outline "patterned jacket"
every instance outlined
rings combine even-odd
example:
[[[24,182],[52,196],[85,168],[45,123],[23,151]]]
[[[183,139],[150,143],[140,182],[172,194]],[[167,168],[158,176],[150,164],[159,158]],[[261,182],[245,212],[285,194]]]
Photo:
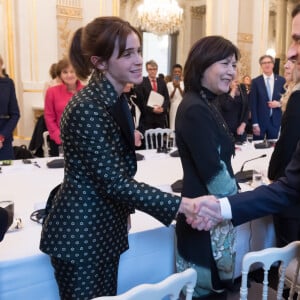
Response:
[[[107,78],[98,79],[92,78],[87,86],[77,93],[68,104],[63,114],[61,122],[61,135],[63,143],[65,159],[65,173],[63,182],[54,199],[52,206],[43,226],[40,249],[48,254],[65,260],[73,261],[96,260],[117,257],[128,248],[127,217],[135,208],[150,214],[166,225],[170,224],[175,216],[180,204],[180,198],[160,191],[143,183],[138,183],[134,179],[137,168],[134,146],[133,134],[130,130],[127,120],[118,103],[120,99]]]

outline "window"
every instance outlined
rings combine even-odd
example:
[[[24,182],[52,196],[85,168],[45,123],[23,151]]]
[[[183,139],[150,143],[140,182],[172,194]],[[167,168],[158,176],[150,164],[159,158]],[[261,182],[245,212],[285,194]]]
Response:
[[[168,35],[159,36],[148,32],[143,32],[143,62],[144,60],[143,67],[143,76],[147,76],[145,65],[146,62],[152,59],[157,62],[158,66],[158,74],[161,73],[167,76],[170,72],[171,58],[170,51],[171,47],[170,46],[170,36]]]

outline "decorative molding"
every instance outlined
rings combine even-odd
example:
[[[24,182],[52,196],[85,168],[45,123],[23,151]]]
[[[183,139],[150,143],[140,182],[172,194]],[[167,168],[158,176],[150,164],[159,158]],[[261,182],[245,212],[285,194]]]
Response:
[[[195,19],[202,19],[203,17],[206,13],[206,6],[204,5],[200,6],[192,6],[191,9],[191,17]]]
[[[241,47],[239,47],[241,55],[241,58],[239,62],[239,75],[240,79],[244,77],[246,75],[250,76],[251,72],[251,58],[250,51],[247,50]]]
[[[26,93],[41,93],[44,91],[40,89],[23,89],[23,92]]]
[[[67,53],[68,47],[73,34],[78,28],[82,26],[82,5],[81,0],[57,0],[56,11],[57,20],[58,40],[58,51],[59,57],[64,57]]]
[[[82,19],[82,8],[80,7],[73,7],[61,6],[57,5],[57,15],[58,17],[62,17],[73,18]]]
[[[238,33],[238,42],[251,43],[253,43],[253,34],[243,33]]]

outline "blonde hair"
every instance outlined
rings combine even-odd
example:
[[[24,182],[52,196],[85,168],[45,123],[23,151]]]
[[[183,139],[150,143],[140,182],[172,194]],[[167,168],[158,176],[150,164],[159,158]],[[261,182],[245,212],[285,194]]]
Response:
[[[284,87],[286,91],[285,92],[281,97],[281,100],[280,98],[282,112],[285,112],[288,101],[292,93],[297,90],[300,90],[300,75],[296,68],[294,68],[293,71],[292,77],[292,81],[288,83],[286,83]]]
[[[0,77],[5,77],[4,73],[3,72],[3,66],[4,62],[2,57],[0,54]]]

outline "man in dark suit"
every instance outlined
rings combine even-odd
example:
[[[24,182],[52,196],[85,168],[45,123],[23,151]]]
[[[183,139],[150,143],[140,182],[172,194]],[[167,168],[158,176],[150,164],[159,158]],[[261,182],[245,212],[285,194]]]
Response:
[[[263,216],[280,212],[285,207],[294,205],[300,202],[300,143],[299,141],[293,156],[285,171],[285,176],[267,186],[261,186],[252,191],[237,194],[227,198],[217,199],[213,196],[203,196],[201,205],[197,208],[199,217],[202,218],[202,222],[194,226],[195,228],[209,230],[222,219],[232,219],[232,223],[236,226],[243,223]],[[291,57],[297,61],[296,66],[300,72],[300,4],[297,4],[292,12],[292,44],[289,50]]]
[[[277,139],[279,131],[281,119],[281,105],[280,100],[281,96],[284,92],[284,87],[285,79],[282,77],[273,73],[274,63],[274,58],[269,55],[264,55],[260,57],[259,61],[263,74],[257,77],[252,80],[251,90],[249,95],[250,99],[253,131],[253,139],[260,140],[265,138],[270,139]]]
[[[219,199],[211,195],[201,197],[202,201],[198,208],[198,215],[203,221],[195,226],[191,225],[200,230],[210,230],[213,226],[217,224],[222,220],[227,219],[231,219],[234,226],[239,225],[248,221],[268,215],[278,213],[283,209],[290,205],[290,206],[295,205],[300,202],[300,141],[291,161],[286,169],[285,176],[269,185],[260,186],[254,190]]]
[[[148,77],[143,77],[142,83],[136,87],[138,98],[142,100],[142,109],[139,126],[139,131],[143,132],[148,129],[155,128],[163,128],[168,127],[167,121],[168,119],[169,103],[170,105],[168,89],[165,82],[161,77],[157,77],[158,67],[157,63],[153,60],[149,60],[151,61],[146,62],[146,69],[148,73]],[[164,98],[162,105],[148,106],[147,104],[149,96],[151,91],[161,94]]]

